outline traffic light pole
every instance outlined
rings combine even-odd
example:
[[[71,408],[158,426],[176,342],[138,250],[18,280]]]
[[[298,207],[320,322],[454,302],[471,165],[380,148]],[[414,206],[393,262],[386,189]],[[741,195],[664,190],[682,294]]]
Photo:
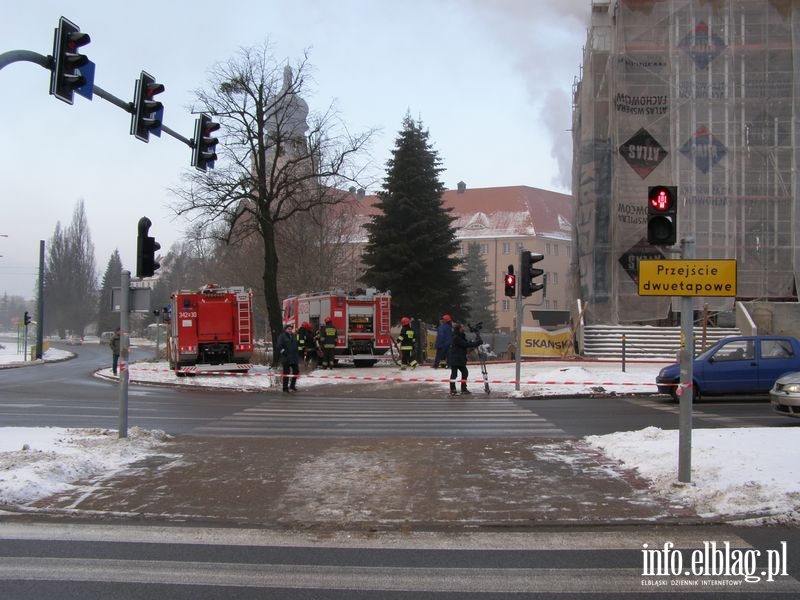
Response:
[[[120,358],[118,366],[119,380],[119,401],[118,438],[127,438],[128,420],[128,394],[129,372],[128,368],[129,354],[129,302],[131,275],[129,271],[121,270],[120,316]]]
[[[32,62],[39,65],[48,70],[52,70],[54,60],[52,56],[46,56],[36,52],[25,50],[15,50],[1,53],[0,54],[0,69],[10,64],[17,62]],[[131,114],[134,112],[133,103],[123,100],[104,90],[95,84],[93,86],[93,94],[98,96]],[[161,130],[165,133],[184,143],[192,149],[195,143],[188,138],[178,133],[162,123]]]
[[[522,339],[521,337],[523,314],[523,298],[521,294],[521,281],[518,277],[515,294],[516,312],[516,324],[515,331],[516,345],[515,368],[515,390],[520,391],[521,369]],[[519,264],[521,255],[521,248],[517,263]],[[520,272],[520,275],[524,277],[526,275]]]
[[[679,471],[678,476],[679,482],[690,483],[691,479],[692,414],[694,393],[693,384],[694,338],[693,330],[694,314],[694,296],[683,296],[681,300],[681,335],[680,362],[679,431]],[[681,251],[682,259],[695,259],[695,238],[681,238]]]

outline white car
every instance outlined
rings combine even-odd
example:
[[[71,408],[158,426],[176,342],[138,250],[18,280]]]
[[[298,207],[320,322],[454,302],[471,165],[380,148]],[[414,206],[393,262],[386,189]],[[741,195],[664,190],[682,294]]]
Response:
[[[778,378],[770,391],[770,397],[773,410],[778,413],[786,416],[795,417],[800,417],[800,371],[787,373]]]

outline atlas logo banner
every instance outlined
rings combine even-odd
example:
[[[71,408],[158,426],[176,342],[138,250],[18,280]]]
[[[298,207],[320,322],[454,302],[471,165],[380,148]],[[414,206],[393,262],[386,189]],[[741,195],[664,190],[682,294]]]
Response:
[[[654,169],[657,168],[666,157],[668,153],[646,129],[640,128],[630,139],[620,146],[619,152],[633,170],[643,179],[647,178]]]
[[[727,153],[727,149],[719,140],[714,137],[706,127],[700,127],[693,136],[681,147],[680,152],[690,160],[694,162],[695,165],[702,173],[707,174]]]
[[[700,22],[695,29],[684,37],[679,44],[680,48],[688,53],[695,63],[698,68],[705,70],[708,66],[726,47],[724,41],[717,35],[710,32],[708,24],[704,22]]]

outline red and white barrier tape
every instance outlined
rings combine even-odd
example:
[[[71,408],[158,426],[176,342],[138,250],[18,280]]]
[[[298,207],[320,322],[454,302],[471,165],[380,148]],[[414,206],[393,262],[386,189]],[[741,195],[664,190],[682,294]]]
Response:
[[[183,370],[185,372],[200,376],[205,375],[217,376],[218,375],[240,377],[264,377],[280,379],[285,377],[303,379],[350,381],[396,382],[405,383],[442,383],[447,384],[452,381],[456,383],[465,382],[480,384],[485,382],[484,378],[466,379],[468,380],[430,377],[401,377],[357,375],[325,375],[309,374],[295,375],[276,373],[223,372],[198,372]],[[641,382],[598,381],[528,380],[521,380],[489,379],[488,383],[492,384],[527,385],[544,385],[607,386],[636,386],[657,385]],[[161,372],[175,372],[171,369],[137,367],[129,368],[130,371]],[[665,385],[678,385],[676,384],[661,384]]]

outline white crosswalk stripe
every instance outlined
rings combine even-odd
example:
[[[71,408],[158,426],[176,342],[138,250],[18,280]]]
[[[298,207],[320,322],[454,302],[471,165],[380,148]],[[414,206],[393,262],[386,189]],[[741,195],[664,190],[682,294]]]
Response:
[[[784,569],[782,562],[765,560],[763,554],[733,532],[710,528],[637,529],[581,531],[474,532],[432,534],[428,532],[386,532],[380,536],[355,534],[319,536],[302,532],[273,532],[261,529],[204,529],[175,526],[43,525],[0,523],[0,546],[14,540],[26,541],[26,546],[9,546],[0,558],[0,581],[59,581],[68,590],[72,582],[100,582],[107,584],[191,585],[217,589],[226,588],[332,590],[383,592],[584,594],[667,592],[675,594],[738,592],[753,598],[784,594],[794,596],[800,591],[800,583]],[[732,567],[702,554],[710,542],[727,551],[757,557],[747,568]],[[672,570],[679,561],[682,572],[665,575],[652,575],[653,565],[647,563],[660,551],[671,556],[661,567]],[[37,542],[45,544],[57,539],[34,554],[17,552]],[[247,547],[249,560],[242,562],[236,548]],[[502,565],[492,557],[494,552],[503,557]],[[155,555],[152,559],[141,556],[145,550]],[[642,548],[654,549],[649,558]],[[65,549],[75,550],[76,556],[69,556]]]
[[[350,436],[354,435],[435,436],[488,436],[500,434],[506,436],[562,436],[564,431],[545,419],[505,398],[488,398],[476,395],[471,397],[458,396],[453,398],[429,399],[324,398],[293,396],[268,401],[259,406],[241,411],[193,430],[193,434],[241,436],[249,435],[268,436]]]

